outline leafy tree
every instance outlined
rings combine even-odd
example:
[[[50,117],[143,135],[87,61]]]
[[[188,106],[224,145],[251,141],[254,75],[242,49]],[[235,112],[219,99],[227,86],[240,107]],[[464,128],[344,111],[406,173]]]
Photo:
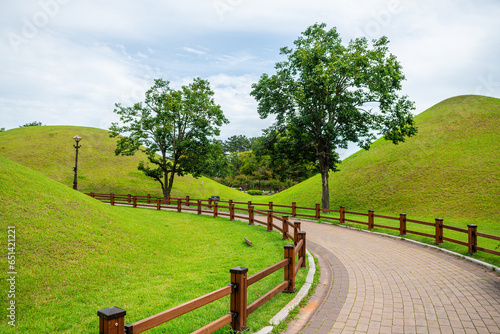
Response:
[[[168,196],[171,191],[175,175],[181,176],[189,173],[197,177],[210,168],[214,158],[220,150],[215,142],[210,140],[214,135],[219,135],[219,127],[228,122],[219,105],[215,104],[213,97],[214,93],[210,88],[208,81],[197,78],[188,85],[176,90],[169,87],[169,82],[161,79],[155,80],[155,84],[146,92],[144,103],[137,103],[132,107],[125,107],[117,103],[114,112],[120,116],[120,120],[124,125],[112,124],[110,137],[118,137],[115,155],[132,155],[139,150],[147,154],[148,162],[141,161],[138,167],[144,174],[158,181],[161,185],[164,196]]]
[[[5,128],[0,128],[0,132],[6,131],[5,130]]]
[[[388,40],[385,36],[373,41],[371,47],[366,38],[357,38],[344,45],[336,29],[325,30],[327,24],[316,24],[311,26],[294,42],[295,48],[282,47],[280,54],[286,56],[286,60],[275,64],[276,74],[271,76],[263,74],[258,83],[252,85],[251,95],[258,101],[258,111],[261,118],[265,118],[272,114],[276,114],[276,122],[271,129],[279,133],[286,131],[290,141],[290,145],[303,152],[313,152],[317,161],[322,181],[322,208],[329,208],[329,189],[328,184],[329,170],[335,171],[339,161],[336,152],[337,148],[347,148],[349,142],[353,142],[366,149],[375,140],[377,132],[395,144],[416,133],[411,111],[415,106],[407,97],[397,95],[404,77],[401,66],[394,55],[388,52]]]
[[[273,178],[277,178],[281,182],[290,179],[297,181],[302,181],[313,176],[318,172],[316,156],[313,151],[302,150],[301,147],[296,147],[297,142],[288,136],[287,131],[279,132],[274,130],[259,138],[255,143],[252,149],[257,156],[266,156],[268,162],[267,166],[271,173]]]
[[[23,125],[19,126],[20,127],[38,126],[42,126],[42,122],[35,121],[33,122],[27,123]]]
[[[203,173],[206,176],[213,178],[222,178],[227,177],[230,173],[230,163],[228,158],[224,156],[223,151],[224,151],[223,144],[222,140],[213,140],[210,146],[210,154],[206,158],[205,163],[206,167]]]
[[[230,137],[225,141],[224,146],[224,151],[230,153],[240,152],[244,152],[250,150],[251,146],[251,140],[246,137],[247,136],[241,135],[235,135]]]

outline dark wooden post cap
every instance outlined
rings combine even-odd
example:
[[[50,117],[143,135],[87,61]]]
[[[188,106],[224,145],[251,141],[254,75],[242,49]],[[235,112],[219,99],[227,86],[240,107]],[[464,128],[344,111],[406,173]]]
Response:
[[[287,249],[292,248],[292,249],[296,247],[295,246],[294,244],[288,244],[283,246],[285,247],[283,248]]]
[[[374,210],[367,210],[370,212],[374,212]]]
[[[443,221],[443,218],[435,218],[436,221]]]
[[[244,273],[248,272],[248,268],[243,267],[239,266],[238,267],[232,268],[230,269],[230,273],[240,274],[244,274]]]
[[[406,215],[406,213],[400,213],[400,215]]]
[[[290,217],[287,215],[283,215],[282,217],[283,219],[287,219]]]
[[[306,235],[306,232],[304,231],[299,231],[298,234],[301,235]]]
[[[117,307],[108,307],[110,308],[103,309],[98,311],[97,314],[100,318],[102,318],[106,320],[110,320],[123,317],[126,315],[126,311]]]
[[[474,228],[478,226],[475,224],[468,224],[467,226],[471,228]]]
[[[301,222],[296,222],[298,221],[294,222],[294,225],[299,225],[300,227]]]

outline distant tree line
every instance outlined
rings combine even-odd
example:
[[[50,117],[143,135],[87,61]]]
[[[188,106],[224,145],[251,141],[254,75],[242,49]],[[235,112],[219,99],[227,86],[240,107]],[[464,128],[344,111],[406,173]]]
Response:
[[[389,40],[384,36],[370,43],[367,38],[357,38],[345,44],[335,28],[327,29],[324,23],[311,25],[293,42],[294,46],[280,48],[280,54],[286,58],[275,64],[275,74],[263,73],[258,82],[253,84],[251,94],[257,102],[257,112],[262,119],[272,116],[277,120],[261,137],[249,138],[241,135],[232,137],[225,141],[217,140],[221,126],[228,123],[220,106],[216,102],[208,81],[196,78],[191,83],[176,90],[171,88],[168,81],[159,78],[146,93],[144,101],[126,107],[117,102],[114,112],[120,116],[120,121],[110,127],[111,137],[117,138],[116,155],[133,155],[137,151],[143,151],[149,159],[140,162],[138,169],[160,183],[165,196],[169,195],[176,175],[181,176],[189,173],[195,177],[206,175],[228,186],[249,189],[279,189],[286,188],[319,172],[322,186],[322,208],[329,209],[329,173],[336,170],[340,161],[337,151],[353,143],[367,150],[378,135],[396,144],[404,142],[406,138],[416,135],[417,131],[413,118],[414,103],[405,95],[400,94],[405,77],[401,65],[388,48]]]
[[[33,122],[27,123],[23,125],[18,126],[21,128],[22,127],[39,126],[42,126],[42,122],[35,121]]]
[[[281,136],[279,141],[273,142],[271,136],[264,136],[248,138],[243,135],[235,135],[224,141],[218,141],[222,155],[218,158],[219,162],[217,167],[205,173],[205,175],[227,186],[239,188],[240,187],[245,190],[255,189],[264,190],[272,190],[277,191],[288,188],[312,176],[318,172],[318,168],[314,162],[309,162],[299,161],[293,151],[284,152],[280,146],[286,146],[287,142],[287,138]]]

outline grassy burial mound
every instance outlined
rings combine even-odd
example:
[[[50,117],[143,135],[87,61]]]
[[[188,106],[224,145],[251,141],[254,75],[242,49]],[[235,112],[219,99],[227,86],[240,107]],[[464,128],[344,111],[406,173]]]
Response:
[[[85,192],[96,192],[145,195],[149,193],[154,196],[162,196],[160,184],[145,176],[137,167],[140,160],[147,161],[146,156],[140,152],[133,156],[115,156],[116,139],[109,138],[109,132],[105,130],[86,127],[64,126],[37,126],[13,129],[0,133],[0,155],[44,174],[55,180],[72,187],[74,174],[72,169],[75,162],[75,150],[73,137],[78,134],[82,137],[78,166],[78,189]],[[214,194],[226,199],[245,196],[240,192],[203,177],[196,179],[188,175],[184,177],[176,177],[172,191],[172,196],[184,196],[188,195],[194,198],[207,198]]]
[[[459,96],[445,100],[415,117],[419,132],[417,136],[407,139],[405,143],[395,145],[382,139],[377,140],[368,151],[361,150],[343,161],[339,166],[340,172],[330,174],[331,209],[344,205],[348,210],[365,212],[370,209],[383,213],[395,215],[405,211],[410,216],[431,219],[438,217],[458,219],[464,222],[495,222],[497,227],[499,218],[498,201],[500,197],[500,169],[498,163],[500,159],[500,99],[478,96]],[[321,181],[319,175],[268,199],[277,203],[289,204],[295,200],[298,205],[312,207],[321,201]]]
[[[15,299],[2,298],[2,309],[6,310],[9,302],[14,299],[16,308],[16,327],[12,328],[5,320],[0,323],[0,333],[90,333],[98,331],[97,310],[116,305],[127,310],[126,322],[132,323],[227,285],[230,279],[229,269],[238,266],[247,266],[251,275],[283,259],[283,242],[279,233],[264,233],[265,227],[250,226],[246,223],[172,212],[109,206],[80,193],[41,174],[0,156],[0,212],[4,245],[7,239],[8,226],[15,228]],[[228,313],[229,303],[227,298],[150,331],[152,333],[188,333]],[[282,294],[252,314],[249,320],[252,330],[262,326],[294,295]],[[249,300],[255,300],[284,279],[281,271],[274,274],[270,280],[255,284],[249,292]],[[0,284],[0,289],[7,295],[9,284],[4,278]],[[2,261],[0,271],[8,273],[7,261]],[[252,241],[254,246],[250,248],[244,241],[244,237]]]

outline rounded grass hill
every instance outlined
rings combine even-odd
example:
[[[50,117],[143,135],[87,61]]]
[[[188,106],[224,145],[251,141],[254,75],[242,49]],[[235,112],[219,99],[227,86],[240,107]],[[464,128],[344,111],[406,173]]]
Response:
[[[5,294],[0,303],[5,317],[0,323],[0,333],[97,333],[99,321],[96,314],[99,309],[116,306],[127,310],[126,323],[132,323],[158,313],[225,286],[230,282],[229,268],[244,266],[253,274],[283,259],[283,248],[286,243],[278,233],[266,233],[264,226],[251,226],[244,222],[193,214],[106,205],[26,167],[0,157],[0,214],[4,251],[7,258],[7,229],[15,230],[15,260],[9,269],[6,257],[0,264],[0,269],[5,276],[0,283],[0,291]],[[229,296],[189,314],[153,329],[147,333],[189,333],[225,315],[229,310]],[[249,319],[249,327],[256,330],[266,325],[271,317],[296,295],[281,294],[255,312]],[[282,270],[252,286],[249,292],[250,303],[283,281]],[[10,301],[15,301],[15,328],[8,324],[6,314]],[[7,273],[15,270],[15,297],[7,298],[10,285],[6,278]],[[302,285],[307,271],[303,271],[296,284]],[[244,236],[252,241],[255,246],[249,247],[244,241]],[[216,332],[227,333],[227,329]]]
[[[87,127],[67,126],[33,126],[13,129],[0,133],[0,155],[39,172],[72,188],[74,178],[73,167],[75,163],[75,152],[73,136],[77,135],[82,137],[78,161],[78,190],[86,192],[125,194],[163,196],[160,184],[145,175],[137,169],[140,160],[147,161],[145,154],[137,152],[135,156],[116,156],[114,152],[116,145],[116,139],[109,138],[109,132],[105,130]],[[192,198],[207,198],[214,194],[226,199],[246,197],[246,194],[222,185],[208,178],[202,177],[196,179],[188,175],[183,177],[176,176],[171,194],[174,198],[188,195]]]
[[[377,140],[368,151],[362,150],[345,159],[339,166],[340,172],[330,173],[330,205],[333,210],[342,206],[351,211],[366,212],[371,209],[378,213],[395,215],[404,212],[413,217],[432,220],[437,217],[468,223],[485,223],[491,226],[490,232],[500,232],[500,212],[499,208],[500,188],[500,99],[481,96],[470,95],[451,98],[439,103],[415,117],[418,134],[397,145],[383,139]],[[294,201],[299,205],[313,207],[315,203],[321,203],[321,179],[318,175],[267,199],[276,203],[289,204]]]

